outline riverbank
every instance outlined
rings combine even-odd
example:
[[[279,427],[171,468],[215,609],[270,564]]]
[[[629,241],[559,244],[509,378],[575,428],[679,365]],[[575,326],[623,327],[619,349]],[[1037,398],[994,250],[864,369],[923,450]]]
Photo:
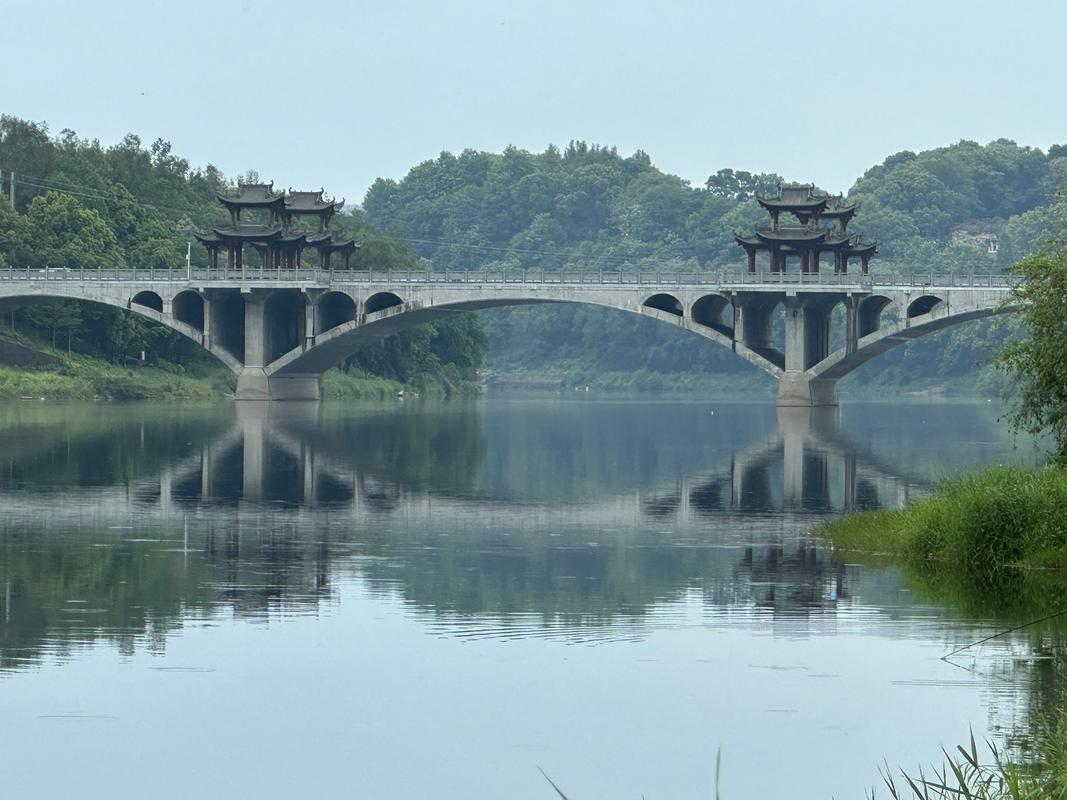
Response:
[[[208,362],[197,362],[186,366],[173,364],[122,367],[98,358],[83,355],[51,352],[42,354],[48,361],[37,366],[0,365],[0,401],[37,400],[203,400],[233,398],[235,380],[233,374],[223,366]],[[471,381],[455,381],[430,376],[408,384],[357,371],[346,373],[334,368],[323,376],[322,398],[332,400],[370,400],[417,394],[429,396],[475,396],[481,388]]]
[[[937,561],[951,567],[976,568],[1007,566],[1067,569],[1067,470],[1053,465],[1040,468],[996,467],[944,480],[933,493],[900,509],[863,512],[823,523],[813,531],[828,541],[836,551],[889,556],[914,563]]]

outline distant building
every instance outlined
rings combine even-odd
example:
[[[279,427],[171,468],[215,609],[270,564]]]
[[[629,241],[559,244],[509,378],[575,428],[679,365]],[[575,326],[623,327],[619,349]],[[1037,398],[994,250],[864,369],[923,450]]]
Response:
[[[834,254],[834,272],[847,273],[850,258],[860,258],[863,274],[868,274],[870,258],[876,253],[878,242],[865,242],[862,237],[848,233],[848,224],[857,212],[855,204],[846,204],[842,197],[817,193],[812,184],[798,185],[779,186],[778,196],[772,197],[757,197],[757,201],[771,215],[770,227],[757,227],[751,236],[735,235],[736,242],[744,248],[748,256],[748,272],[756,272],[757,253],[765,251],[769,254],[770,272],[785,272],[791,257],[797,256],[801,273],[819,273],[823,254]],[[781,224],[782,214],[793,217],[797,224]],[[837,224],[824,227],[818,224],[824,220]]]
[[[999,250],[999,238],[997,233],[986,231],[979,231],[964,229],[960,228],[953,231],[952,236],[952,242],[955,243],[976,245],[982,248],[990,255],[995,255]]]
[[[244,267],[244,245],[250,246],[260,255],[261,263],[266,268],[298,268],[304,249],[311,248],[318,252],[318,267],[326,269],[331,268],[331,255],[339,253],[347,270],[352,252],[358,247],[353,240],[337,238],[328,228],[332,216],[341,210],[345,203],[323,198],[323,191],[274,192],[273,183],[239,184],[235,193],[216,195],[219,201],[230,213],[230,224],[217,226],[207,233],[195,233],[196,237],[207,249],[211,268],[218,268],[219,251],[226,251],[228,267],[239,268]],[[298,219],[312,217],[318,220],[317,230],[297,228]],[[242,212],[258,213],[261,218],[259,222],[242,221]]]

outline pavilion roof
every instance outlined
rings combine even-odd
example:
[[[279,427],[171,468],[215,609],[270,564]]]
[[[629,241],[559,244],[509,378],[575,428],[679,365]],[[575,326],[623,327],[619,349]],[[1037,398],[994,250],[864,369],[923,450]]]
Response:
[[[219,226],[213,229],[215,234],[223,241],[235,241],[264,242],[278,240],[284,235],[281,226],[257,224],[244,224],[235,226]]]
[[[824,219],[850,218],[855,215],[857,208],[855,203],[846,203],[841,195],[828,198],[825,209],[821,212],[820,217]]]
[[[283,193],[274,191],[272,183],[238,184],[236,191],[226,194],[217,194],[218,200],[226,206],[247,207],[269,207],[282,204],[286,198]]]
[[[806,211],[810,213],[825,208],[828,199],[828,195],[816,194],[813,184],[804,184],[802,185],[785,185],[779,186],[779,194],[774,197],[767,197],[757,196],[757,200],[761,206],[770,211]]]
[[[328,199],[324,198],[324,188],[317,191],[294,191],[290,189],[288,194],[285,198],[285,209],[291,214],[313,214],[332,213],[340,211],[344,204],[344,200],[337,202],[332,198]]]

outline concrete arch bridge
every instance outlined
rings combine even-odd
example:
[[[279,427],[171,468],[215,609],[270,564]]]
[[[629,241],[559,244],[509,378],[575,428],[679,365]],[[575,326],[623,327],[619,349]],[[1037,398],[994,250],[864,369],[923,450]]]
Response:
[[[690,331],[732,351],[773,376],[779,383],[777,403],[782,406],[835,405],[837,380],[892,347],[958,323],[1012,310],[1012,277],[967,274],[912,277],[819,273],[767,273],[549,272],[541,270],[434,272],[370,272],[309,270],[42,270],[0,269],[0,310],[47,298],[70,298],[128,309],[183,334],[213,354],[237,375],[237,400],[318,400],[321,374],[363,346],[413,326],[460,312],[512,305],[558,302],[588,303],[643,315]],[[839,307],[844,336],[831,337],[832,322]],[[776,314],[784,317],[784,338],[774,336]]]

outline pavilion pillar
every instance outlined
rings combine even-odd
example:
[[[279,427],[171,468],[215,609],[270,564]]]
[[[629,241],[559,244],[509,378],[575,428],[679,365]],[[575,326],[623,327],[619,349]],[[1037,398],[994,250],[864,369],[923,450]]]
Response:
[[[756,270],[756,252],[753,248],[747,251],[748,260],[747,271],[750,273],[754,273]],[[346,256],[346,268],[347,266],[347,254]]]
[[[862,273],[865,275],[869,274],[869,257],[870,256],[866,255],[861,256],[862,269]]]
[[[817,249],[811,251],[809,263],[809,272],[819,273],[820,269],[820,260],[821,252]]]
[[[809,251],[802,251],[800,254],[800,269],[801,273],[808,273],[810,270],[810,255]]]

